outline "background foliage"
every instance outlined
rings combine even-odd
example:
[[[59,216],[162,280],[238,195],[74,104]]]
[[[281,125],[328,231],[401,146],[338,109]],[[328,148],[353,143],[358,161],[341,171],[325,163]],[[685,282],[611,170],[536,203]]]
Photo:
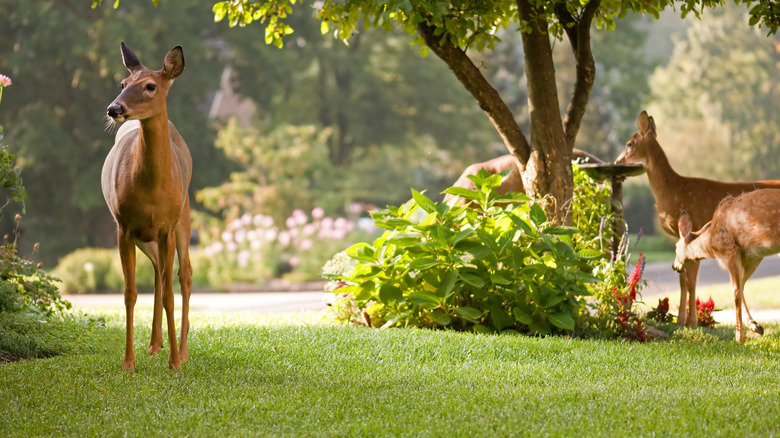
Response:
[[[222,158],[229,150],[214,146],[223,122],[207,117],[226,65],[233,69],[226,81],[255,104],[256,112],[247,125],[225,127],[221,138],[263,143],[265,137],[276,136],[276,150],[294,139],[280,135],[289,127],[328,132],[315,165],[303,173],[295,173],[300,164],[288,159],[291,169],[279,169],[284,178],[271,182],[267,189],[290,195],[290,185],[310,186],[315,194],[294,193],[307,211],[315,206],[305,199],[332,199],[324,207],[329,215],[342,215],[353,200],[371,206],[398,205],[408,197],[408,187],[424,190],[434,200],[468,163],[489,159],[506,151],[488,121],[442,63],[422,58],[402,32],[362,32],[347,45],[321,35],[321,24],[312,13],[292,14],[287,20],[294,29],[283,51],[266,45],[262,26],[229,29],[213,22],[213,13],[201,5],[185,5],[178,2],[126,2],[116,11],[110,1],[93,10],[78,0],[43,1],[32,4],[0,0],[0,72],[15,78],[14,93],[7,93],[0,109],[0,122],[6,126],[6,140],[25,172],[25,182],[31,196],[19,243],[26,253],[37,240],[45,246],[39,256],[49,265],[77,247],[114,246],[114,226],[99,192],[98,173],[113,138],[102,129],[105,106],[116,94],[115,84],[125,75],[116,46],[125,39],[149,66],[156,67],[169,46],[184,44],[188,68],[169,96],[169,111],[195,154],[196,170],[192,193],[211,186],[212,199],[225,198],[210,215],[231,220],[244,211],[271,210],[286,217],[295,207],[263,199],[264,206],[229,206],[231,172],[246,173],[253,164]],[[769,98],[774,69],[773,42],[741,21],[724,21],[734,9],[746,21],[743,7],[704,12],[704,20],[680,20],[671,13],[658,22],[631,15],[615,22],[614,32],[592,32],[598,72],[577,146],[611,160],[632,131],[636,114],[646,106],[655,117],[666,152],[716,158],[709,161],[672,158],[674,166],[700,172],[736,179],[775,177],[770,164],[778,142],[772,130],[778,119]],[[493,51],[468,52],[509,104],[519,123],[527,127],[525,74],[516,31],[502,29]],[[554,46],[562,98],[569,94],[574,72],[567,45],[562,42]],[[652,202],[644,189],[625,188],[629,217],[647,218]],[[693,77],[684,67],[665,67],[670,56],[673,65],[708,65],[687,88],[679,88],[682,82],[663,78],[663,71],[676,69],[673,78]],[[731,103],[742,94],[757,97],[722,106],[727,113],[699,110],[694,96],[707,96],[708,102],[717,102],[721,94]],[[653,228],[630,219],[628,228],[649,234]],[[6,210],[5,233],[10,231],[13,216],[20,205]],[[664,49],[675,32],[679,35],[675,55]],[[719,92],[717,86],[736,82],[744,85]],[[648,79],[657,64],[660,70],[651,83]],[[336,202],[334,194],[339,190],[346,202]],[[267,157],[271,149],[258,151],[257,157]],[[696,31],[680,34],[693,23]]]

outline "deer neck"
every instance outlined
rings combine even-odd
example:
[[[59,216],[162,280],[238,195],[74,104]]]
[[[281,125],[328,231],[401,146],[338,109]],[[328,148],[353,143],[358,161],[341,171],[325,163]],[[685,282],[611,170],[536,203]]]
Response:
[[[679,183],[681,176],[675,172],[671,166],[667,157],[661,147],[656,141],[652,141],[648,149],[648,153],[645,165],[651,190],[656,200],[661,200],[670,197]]]
[[[167,111],[164,110],[160,115],[146,119],[140,120],[141,130],[136,144],[135,159],[135,174],[150,185],[162,185],[172,178],[172,167],[173,159],[168,124]]]

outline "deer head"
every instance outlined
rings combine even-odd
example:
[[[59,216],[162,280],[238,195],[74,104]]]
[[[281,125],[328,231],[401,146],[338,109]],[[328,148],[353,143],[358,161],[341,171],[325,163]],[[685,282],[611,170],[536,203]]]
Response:
[[[182,47],[177,46],[170,50],[164,59],[163,68],[157,71],[150,70],[143,65],[132,51],[122,41],[121,48],[123,63],[130,73],[130,76],[123,80],[120,85],[122,90],[120,94],[107,108],[107,115],[116,122],[122,122],[126,120],[143,120],[165,113],[167,93],[174,80],[182,73],[185,65]]]
[[[692,221],[689,215],[686,211],[682,211],[678,220],[679,239],[675,248],[675,259],[673,263],[673,267],[676,271],[681,272],[693,262],[705,258],[705,254],[700,254],[699,247],[697,240],[710,228],[712,222],[709,222],[697,232],[692,232]]]
[[[641,164],[647,166],[647,162],[649,154],[649,148],[648,143],[656,143],[656,128],[655,123],[652,117],[648,116],[647,112],[643,111],[639,116],[637,120],[637,126],[638,130],[627,142],[624,150],[617,159],[615,163],[624,164]]]

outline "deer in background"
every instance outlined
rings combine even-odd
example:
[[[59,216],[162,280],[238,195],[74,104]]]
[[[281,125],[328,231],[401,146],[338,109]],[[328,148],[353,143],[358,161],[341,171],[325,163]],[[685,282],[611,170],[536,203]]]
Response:
[[[736,341],[742,343],[745,339],[745,329],[742,323],[741,305],[744,301],[744,284],[754,272],[764,257],[780,252],[780,189],[761,189],[734,197],[728,197],[722,201],[714,213],[711,222],[707,223],[699,232],[692,232],[692,219],[685,211],[679,216],[678,226],[680,238],[676,246],[676,255],[673,266],[675,270],[682,271],[689,265],[704,258],[715,258],[720,267],[728,271],[734,295],[736,315]],[[750,324],[755,324],[748,310]]]
[[[700,229],[711,220],[716,209],[724,198],[764,188],[780,188],[780,181],[732,182],[723,182],[700,178],[681,176],[674,171],[656,138],[656,127],[652,118],[644,110],[637,119],[637,131],[626,144],[625,149],[617,159],[617,163],[629,164],[638,163],[645,167],[652,192],[656,201],[655,205],[661,226],[666,233],[675,238],[678,236],[678,222],[682,212],[686,211],[694,229]],[[680,271],[680,303],[677,324],[684,324],[691,327],[697,325],[696,302],[695,290],[700,263],[697,259]]]
[[[151,340],[148,353],[154,355],[162,348],[161,314],[164,306],[166,313],[170,353],[168,361],[170,368],[177,369],[188,359],[187,338],[189,327],[188,314],[192,272],[188,251],[190,235],[189,186],[192,168],[191,156],[185,142],[172,123],[168,120],[166,98],[173,81],[182,73],[185,66],[182,47],[176,46],[165,56],[162,69],[158,71],[148,70],[122,41],[121,50],[123,62],[131,75],[121,82],[121,94],[107,107],[107,115],[115,122],[125,122],[117,132],[115,142],[104,163],[101,180],[104,197],[117,224],[117,238],[125,284],[124,295],[126,310],[126,346],[122,369],[135,370],[135,356],[133,348],[133,316],[137,295],[135,280],[136,246],[151,260],[155,271],[154,306]],[[177,349],[172,278],[175,252],[178,252],[180,281],[182,300],[181,337]]]
[[[516,167],[516,161],[513,155],[508,154],[484,162],[471,164],[467,167],[452,186],[473,190],[477,189],[474,183],[468,176],[477,174],[479,170],[484,169],[492,174],[497,174],[511,168],[515,169],[502,181],[501,186],[496,189],[497,193],[502,195],[511,192],[518,192],[523,193],[524,189],[522,178]],[[579,159],[583,162],[599,163],[603,161],[593,155],[578,149],[573,149],[572,154],[572,160]],[[456,200],[461,204],[464,200],[454,195],[446,194],[443,202],[452,202]]]

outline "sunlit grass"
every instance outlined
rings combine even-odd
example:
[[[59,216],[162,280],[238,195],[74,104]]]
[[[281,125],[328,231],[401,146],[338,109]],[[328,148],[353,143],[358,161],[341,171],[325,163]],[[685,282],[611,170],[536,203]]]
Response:
[[[193,313],[190,341],[191,360],[178,372],[168,371],[166,350],[154,358],[143,353],[149,338],[150,312],[141,311],[136,324],[138,366],[134,375],[120,370],[124,338],[122,311],[102,313],[106,326],[86,333],[82,347],[64,356],[0,365],[0,436],[182,436],[542,436],[757,436],[774,434],[780,426],[780,360],[780,326],[770,325],[764,338],[750,338],[745,346],[733,342],[733,327],[678,329],[669,341],[644,344],[514,336],[489,336],[443,331],[336,327],[322,322],[320,313],[275,315]]]

